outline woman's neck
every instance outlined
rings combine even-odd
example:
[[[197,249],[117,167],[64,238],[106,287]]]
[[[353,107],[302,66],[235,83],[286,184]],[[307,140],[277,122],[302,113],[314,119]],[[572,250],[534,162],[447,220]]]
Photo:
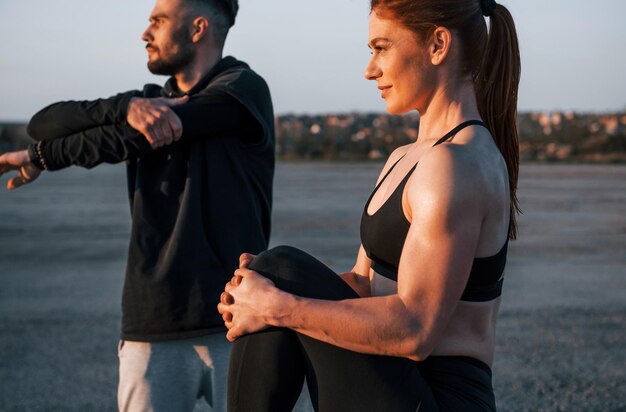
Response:
[[[449,85],[439,88],[434,94],[427,107],[420,114],[420,122],[418,134],[418,142],[426,142],[438,139],[444,134],[456,126],[464,121],[472,119],[480,119],[480,114],[477,105],[473,83],[470,81],[465,81],[455,87]]]

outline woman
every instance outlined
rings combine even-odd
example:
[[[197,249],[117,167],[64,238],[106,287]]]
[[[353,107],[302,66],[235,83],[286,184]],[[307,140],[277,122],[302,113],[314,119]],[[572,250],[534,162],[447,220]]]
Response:
[[[513,21],[507,9],[488,0],[371,0],[369,46],[373,53],[365,77],[376,81],[390,114],[401,114],[415,109],[421,114],[418,141],[393,151],[363,212],[361,227],[362,244],[353,271],[338,276],[306,253],[287,247],[275,248],[256,257],[243,254],[240,267],[222,295],[218,308],[234,342],[229,379],[229,410],[289,411],[297,399],[305,374],[315,409],[323,411],[368,411],[495,410],[490,368],[494,357],[495,333],[508,240],[516,236],[518,146],[515,119],[520,67],[518,45]],[[489,35],[483,15],[491,17]]]

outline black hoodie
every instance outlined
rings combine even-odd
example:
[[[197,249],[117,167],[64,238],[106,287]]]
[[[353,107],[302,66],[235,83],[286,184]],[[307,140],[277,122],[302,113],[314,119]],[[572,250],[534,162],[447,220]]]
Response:
[[[55,103],[42,110],[31,119],[28,129],[31,136],[42,141],[41,154],[48,170],[56,170],[73,165],[91,168],[103,162],[114,163],[126,161],[132,225],[127,268],[122,301],[122,339],[140,341],[180,339],[203,335],[225,328],[216,308],[220,293],[238,265],[238,257],[243,252],[257,253],[266,249],[269,241],[274,161],[274,117],[269,90],[264,80],[244,63],[226,56],[189,92],[190,102],[172,108],[182,120],[184,134],[179,141],[153,151],[146,139],[126,124],[126,111],[131,97],[182,97],[172,77],[164,86],[146,85],[143,90],[123,93],[107,99]]]

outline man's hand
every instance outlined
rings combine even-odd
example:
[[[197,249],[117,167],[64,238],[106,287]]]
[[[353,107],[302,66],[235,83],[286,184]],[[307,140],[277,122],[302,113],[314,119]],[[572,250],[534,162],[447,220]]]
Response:
[[[29,150],[21,150],[23,151],[8,152],[0,155],[0,176],[5,173],[12,170],[18,170],[18,176],[11,178],[7,183],[7,188],[11,190],[15,189],[25,184],[30,183],[36,179],[40,175],[41,171],[32,164],[28,151]]]
[[[132,128],[140,132],[148,141],[151,145],[153,149],[166,145],[178,140],[182,136],[183,128],[180,118],[172,111],[170,107],[186,103],[188,100],[188,95],[180,98],[132,98],[129,104],[127,114],[127,121]]]

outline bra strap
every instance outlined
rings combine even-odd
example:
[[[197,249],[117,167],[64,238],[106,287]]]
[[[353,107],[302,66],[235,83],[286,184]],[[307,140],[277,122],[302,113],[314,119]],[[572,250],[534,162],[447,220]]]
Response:
[[[476,125],[482,126],[486,128],[488,127],[482,121],[478,120],[469,120],[460,124],[446,134],[435,143],[434,146],[438,145],[444,142],[450,138],[451,137],[455,135],[461,130],[469,126]]]
[[[387,172],[376,186],[372,194],[376,192],[380,186],[389,175],[395,167],[402,159],[405,155],[406,154],[404,154],[391,166]]]

